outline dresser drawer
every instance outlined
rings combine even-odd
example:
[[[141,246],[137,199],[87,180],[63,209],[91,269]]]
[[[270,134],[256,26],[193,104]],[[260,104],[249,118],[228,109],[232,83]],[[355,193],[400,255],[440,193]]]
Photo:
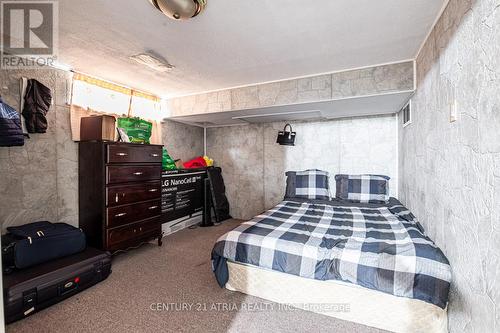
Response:
[[[138,223],[138,228],[137,233],[138,233],[137,237],[141,237],[149,233],[161,231],[161,225],[160,218],[155,218],[142,222]]]
[[[106,166],[106,172],[107,184],[142,181],[153,180],[161,180],[161,165],[149,166],[121,166]]]
[[[109,248],[116,248],[112,245],[114,245],[126,242],[131,246],[134,239],[139,238],[143,236],[149,235],[153,236],[161,234],[161,226],[159,218],[153,218],[136,223],[128,226],[111,229],[106,231],[107,233],[107,243]]]
[[[139,145],[134,145],[121,144],[117,145],[107,145],[107,163],[162,163],[162,150],[161,146]]]
[[[150,200],[157,199],[161,198],[161,182],[157,181],[155,182],[146,182],[139,185],[130,185],[116,186],[108,187],[106,191],[106,206],[110,207],[115,206],[137,202]]]
[[[107,227],[110,228],[119,226],[135,222],[141,220],[161,215],[161,199],[146,202],[121,206],[106,208],[107,222]]]

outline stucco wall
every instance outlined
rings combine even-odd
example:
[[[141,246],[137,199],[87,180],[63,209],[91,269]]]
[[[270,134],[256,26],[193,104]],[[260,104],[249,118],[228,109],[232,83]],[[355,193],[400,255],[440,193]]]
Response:
[[[293,123],[293,130],[297,132],[296,146],[281,146],[276,143],[277,131],[283,129],[284,123],[257,124],[207,129],[207,151],[210,157],[214,158],[217,165],[222,167],[232,215],[237,218],[248,219],[265,210],[271,208],[283,199],[285,188],[285,172],[289,170],[301,170],[316,168],[330,172],[332,195],[336,194],[333,176],[338,173],[371,173],[384,174],[391,177],[390,189],[393,196],[397,196],[398,178],[397,117],[393,115],[361,118],[353,118],[316,122],[301,122]]]
[[[162,142],[169,154],[174,159],[181,159],[185,162],[195,157],[203,155],[204,146],[203,137],[203,128],[187,125],[169,120],[165,120],[162,124]]]
[[[440,246],[451,262],[453,273],[449,310],[449,327],[451,332],[498,332],[500,328],[500,290],[497,284],[500,273],[500,40],[500,2],[496,0],[459,1],[451,0],[447,8],[426,43],[417,60],[417,92],[413,99],[412,124],[405,128],[399,127],[399,139],[400,197],[404,204],[410,208],[421,221],[429,235]],[[456,102],[458,121],[450,123],[450,106]]]
[[[78,183],[77,179],[78,165],[77,144],[71,141],[71,136],[69,118],[69,107],[67,103],[68,86],[71,82],[71,74],[54,68],[30,70],[0,70],[0,86],[2,97],[6,103],[19,110],[20,106],[20,97],[19,78],[24,77],[37,79],[52,90],[53,103],[47,115],[48,123],[48,131],[44,134],[31,134],[22,147],[0,147],[0,220],[3,232],[7,226],[26,223],[38,220],[63,221],[74,225],[78,224]]]
[[[70,118],[69,105],[67,105],[71,82],[71,73],[51,68],[32,70],[0,70],[0,92],[4,101],[19,111],[20,105],[20,97],[19,78],[24,77],[37,79],[52,90],[53,103],[47,115],[48,123],[48,131],[44,134],[31,134],[22,147],[0,147],[0,222],[4,233],[6,227],[41,220],[66,222],[78,226],[78,144],[71,140]],[[203,130],[199,128],[167,121],[161,126],[164,143],[174,158],[188,159],[203,154]]]

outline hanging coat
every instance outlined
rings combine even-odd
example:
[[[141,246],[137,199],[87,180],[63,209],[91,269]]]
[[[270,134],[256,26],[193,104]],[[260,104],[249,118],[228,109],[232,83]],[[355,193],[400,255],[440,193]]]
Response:
[[[22,113],[25,119],[26,126],[28,133],[45,133],[47,129],[47,123],[46,114],[49,110],[52,100],[51,90],[40,82],[34,79],[30,79],[28,82],[24,99],[25,101]]]
[[[0,96],[0,146],[4,147],[11,146],[20,146],[24,145],[24,138],[22,130],[21,122],[19,113],[14,109],[8,105],[4,103]]]

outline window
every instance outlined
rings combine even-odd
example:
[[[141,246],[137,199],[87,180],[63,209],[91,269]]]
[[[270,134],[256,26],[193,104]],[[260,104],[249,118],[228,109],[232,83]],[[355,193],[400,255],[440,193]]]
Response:
[[[98,79],[76,73],[73,78],[73,84],[72,105],[77,105],[83,108],[92,110],[103,113],[123,115],[140,117],[149,120],[162,120],[164,116],[161,109],[161,102],[159,98],[153,95],[134,90]]]
[[[79,73],[75,73],[73,77],[73,83],[71,107],[70,114],[72,133],[72,139],[78,142],[80,129],[80,118],[86,116],[101,114],[110,114],[116,117],[140,117],[153,123],[153,131],[151,139],[151,143],[161,143],[161,130],[160,121],[165,118],[160,98],[150,94],[138,91]]]
[[[82,80],[79,75],[75,75],[73,83],[72,105],[76,105],[86,109],[90,109],[102,113],[123,115],[127,115],[128,113],[131,95],[128,89],[119,90],[121,89],[109,89],[112,87],[106,87]]]
[[[411,101],[409,101],[401,111],[402,112],[403,126],[404,127],[409,126],[407,125],[411,124]]]

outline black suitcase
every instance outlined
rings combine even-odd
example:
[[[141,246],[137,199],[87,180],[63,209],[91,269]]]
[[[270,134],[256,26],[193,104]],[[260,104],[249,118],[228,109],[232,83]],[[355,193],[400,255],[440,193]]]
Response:
[[[17,271],[3,277],[5,322],[10,323],[23,318],[47,307],[63,300],[106,279],[111,272],[111,253],[88,247],[85,251],[26,269]]]
[[[5,273],[9,273],[14,268],[21,269],[36,265],[51,260],[74,254],[83,251],[86,246],[86,237],[82,230],[73,226],[63,223],[51,223],[47,221],[41,221],[33,223],[7,228],[8,234],[2,236],[2,259]]]

